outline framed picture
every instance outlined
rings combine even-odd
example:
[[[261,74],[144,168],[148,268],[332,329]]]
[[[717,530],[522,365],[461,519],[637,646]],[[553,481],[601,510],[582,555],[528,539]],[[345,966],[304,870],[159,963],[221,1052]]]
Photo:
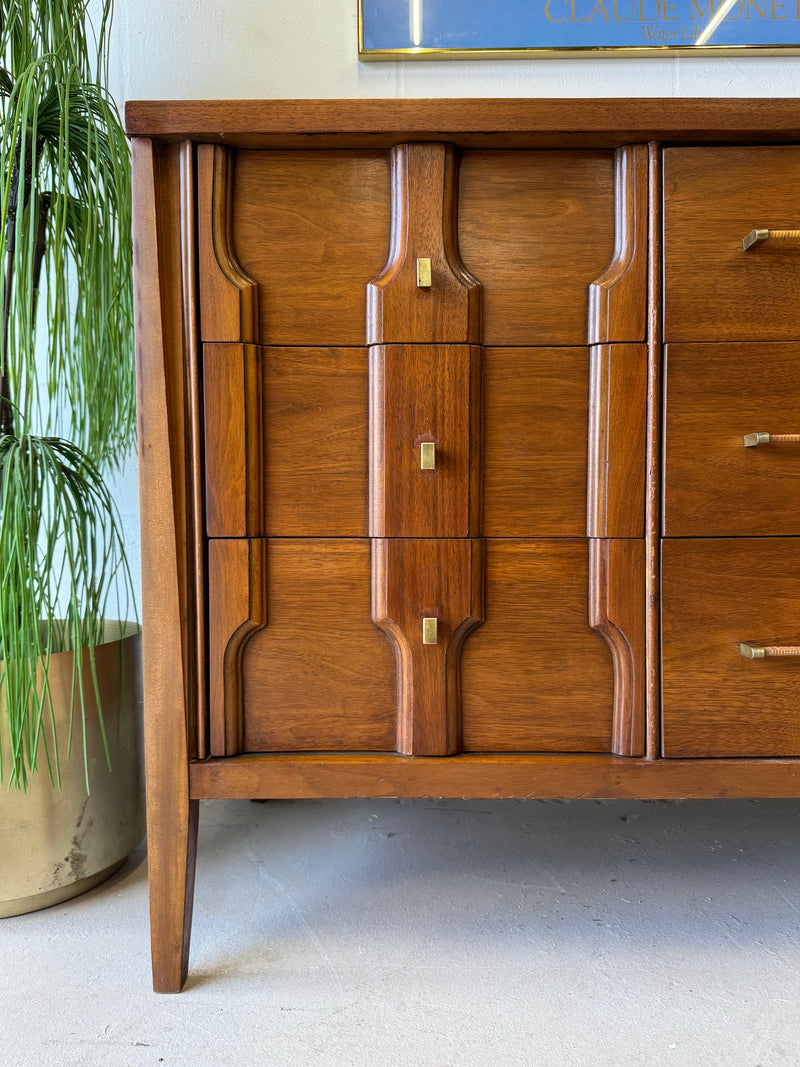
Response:
[[[800,51],[800,0],[359,0],[359,56],[363,59],[520,58],[552,57],[601,53],[661,56],[665,51],[682,55],[779,54]]]

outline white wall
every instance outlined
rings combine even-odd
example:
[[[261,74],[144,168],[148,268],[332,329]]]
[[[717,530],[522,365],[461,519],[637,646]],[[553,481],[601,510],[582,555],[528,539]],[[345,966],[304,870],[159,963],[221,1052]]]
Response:
[[[607,59],[376,63],[359,63],[357,56],[357,0],[117,0],[112,53],[112,88],[120,106],[128,99],[502,96],[557,97],[612,96],[800,96],[800,58]],[[135,463],[131,461],[116,490],[138,584],[138,528]]]

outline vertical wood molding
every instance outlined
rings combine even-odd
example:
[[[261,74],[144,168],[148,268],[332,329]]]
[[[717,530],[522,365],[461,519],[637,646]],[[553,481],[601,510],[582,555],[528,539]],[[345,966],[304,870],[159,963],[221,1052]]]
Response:
[[[399,144],[392,149],[392,223],[389,258],[381,273],[367,285],[367,344],[428,342],[435,343],[480,344],[481,338],[482,287],[462,264],[458,247],[458,169],[456,152],[452,145],[429,143]],[[417,258],[430,259],[431,287],[419,288],[417,282]]]
[[[242,659],[246,645],[253,636],[267,625],[267,541],[263,539],[249,540],[226,540],[209,541],[209,598],[213,608],[209,618],[209,714],[210,752],[212,756],[234,755],[242,751],[243,725]]]
[[[192,909],[198,802],[189,798],[190,731],[194,711],[189,698],[188,584],[185,456],[180,445],[186,439],[185,400],[182,388],[184,349],[181,278],[179,148],[165,148],[157,155],[150,141],[136,138],[132,140],[136,350],[139,468],[141,510],[143,653],[151,935],[154,990],[179,992],[187,973]]]
[[[260,350],[254,345],[206,344],[203,348],[203,402],[205,421],[205,446],[206,530],[209,537],[254,537],[264,534],[262,383]]]
[[[662,318],[661,314],[663,291],[662,264],[662,151],[658,143],[648,145],[649,191],[648,219],[649,235],[648,280],[649,295],[648,314],[647,480],[645,523],[647,616],[646,621],[647,719],[646,752],[648,759],[657,759],[661,751],[661,676],[660,583],[662,384]]]
[[[200,382],[197,289],[196,181],[194,147],[191,142],[183,142],[180,153],[180,210],[182,265],[181,269],[184,329],[184,360],[186,368],[188,416],[190,445],[189,454],[191,489],[191,537],[190,548],[192,561],[188,569],[194,580],[193,587],[194,674],[193,681],[196,705],[194,754],[201,759],[207,756],[207,709],[205,633],[205,564],[203,519],[204,505],[202,462],[202,402]]]
[[[587,536],[592,537],[644,537],[645,527],[646,457],[648,354],[646,345],[595,345],[590,351],[589,439],[587,473]]]
[[[197,149],[198,248],[200,272],[200,302],[201,340],[205,342],[228,342],[255,343],[258,339],[258,300],[257,283],[239,266],[232,244],[233,160],[232,150],[219,145],[200,145]]]
[[[375,537],[475,537],[480,533],[481,509],[482,349],[476,346],[376,346],[370,349],[370,484],[369,533]],[[421,470],[420,446],[423,441],[434,442],[436,453],[435,470]]]
[[[615,245],[614,256],[603,274],[589,286],[589,344],[605,344],[615,342],[642,342],[646,339],[647,319],[648,243],[648,151],[646,145],[632,145],[619,148],[615,151]]]
[[[459,752],[461,732],[460,693],[460,664],[463,641],[483,619],[483,542],[464,539],[415,540],[411,539],[375,539],[372,544],[372,619],[385,633],[394,650],[398,666],[398,751],[407,755],[447,755]],[[422,619],[437,618],[437,644],[422,644]]]
[[[642,756],[645,750],[645,704],[646,682],[645,657],[645,544],[643,539],[592,539],[589,543],[589,624],[606,642],[611,652],[614,674],[614,696],[611,751],[619,756]]]

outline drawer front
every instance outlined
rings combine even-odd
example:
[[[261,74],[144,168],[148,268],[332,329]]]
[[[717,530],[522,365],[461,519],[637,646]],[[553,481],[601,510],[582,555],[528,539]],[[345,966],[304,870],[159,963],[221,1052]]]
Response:
[[[739,642],[786,648],[800,647],[800,540],[781,538],[665,540],[662,547],[663,751],[667,757],[784,757],[800,755],[800,657],[749,659],[739,654]]]
[[[233,161],[231,255],[258,287],[258,342],[270,345],[314,345],[322,338],[338,346],[364,344],[368,283],[380,275],[390,257],[392,153],[388,152],[238,151]],[[614,152],[520,152],[466,151],[455,166],[453,216],[447,218],[465,267],[484,290],[483,339],[489,345],[585,344],[587,337],[589,285],[603,273],[615,254]],[[405,336],[407,324],[399,319],[394,329],[388,320],[380,340],[387,343],[415,340],[469,340],[465,337]],[[406,202],[394,203],[396,233],[406,220]],[[411,214],[427,186],[409,188]],[[440,274],[434,254],[433,292],[442,295]],[[408,256],[432,257],[424,243],[409,249]]]
[[[800,344],[669,345],[667,349],[666,374],[665,494],[664,531],[669,536],[799,535],[800,527]]]
[[[610,751],[614,697],[612,662],[607,646],[589,627],[587,596],[589,577],[589,555],[587,541],[489,540],[486,544],[485,575],[486,620],[465,643],[462,668],[463,747],[467,751]]]
[[[754,229],[800,230],[800,147],[714,147],[669,149],[664,152],[665,340],[670,341],[759,341],[800,339],[800,301],[796,300],[800,278],[800,240],[769,239],[744,252],[742,239]]]

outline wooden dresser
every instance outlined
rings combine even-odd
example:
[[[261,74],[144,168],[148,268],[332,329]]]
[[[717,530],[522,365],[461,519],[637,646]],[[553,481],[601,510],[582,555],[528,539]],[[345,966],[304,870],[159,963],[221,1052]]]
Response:
[[[155,989],[180,990],[187,969],[198,799],[216,797],[778,797],[800,792],[800,100],[441,100],[132,103],[126,112],[134,159],[149,847]]]

